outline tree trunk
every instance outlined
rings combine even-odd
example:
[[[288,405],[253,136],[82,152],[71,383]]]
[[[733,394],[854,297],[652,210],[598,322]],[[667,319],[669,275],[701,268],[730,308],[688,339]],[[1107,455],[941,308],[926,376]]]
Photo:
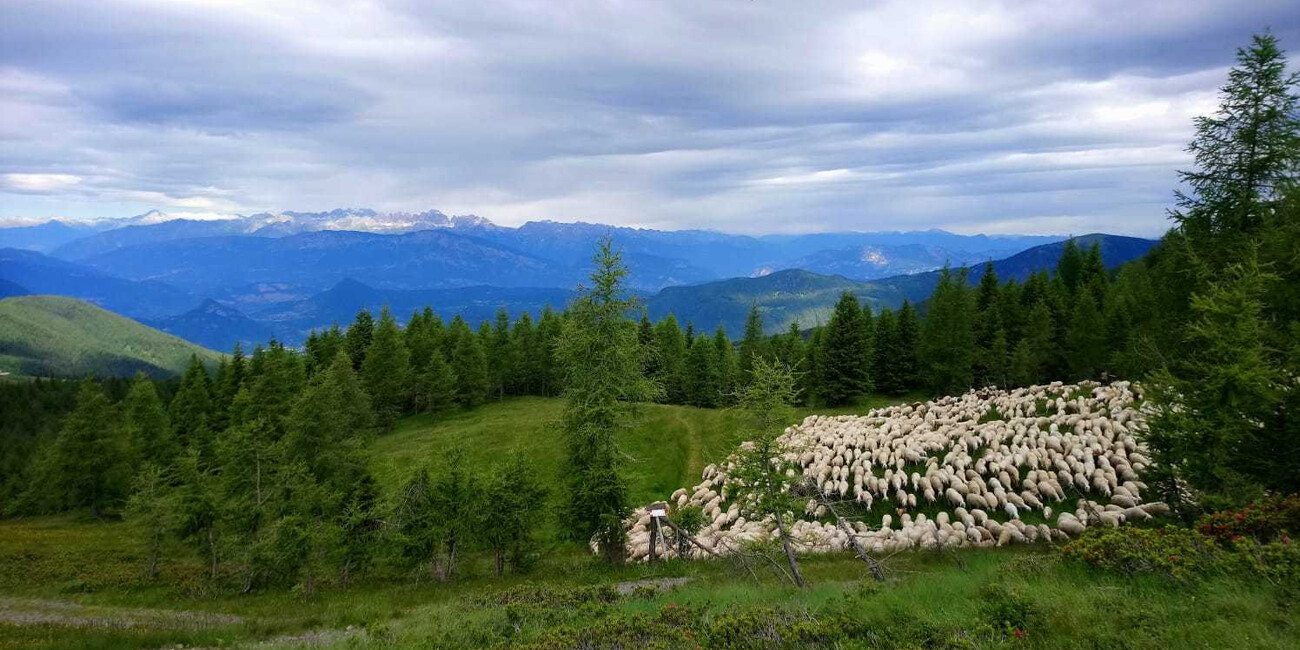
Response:
[[[495,568],[497,577],[502,577],[504,570],[504,547],[498,547],[495,551]]]
[[[215,528],[211,527],[208,530],[208,541],[211,563],[211,578],[214,582],[217,578],[218,568],[218,559],[216,547],[216,533]]]
[[[789,537],[785,529],[782,517],[778,515],[776,518],[777,525],[783,548],[789,564],[795,584],[801,589],[805,589],[807,585],[801,573],[796,557],[790,544]]]

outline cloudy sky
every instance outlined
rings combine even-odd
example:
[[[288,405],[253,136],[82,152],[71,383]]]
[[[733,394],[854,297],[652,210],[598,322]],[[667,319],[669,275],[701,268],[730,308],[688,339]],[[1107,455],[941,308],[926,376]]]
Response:
[[[99,1],[3,0],[0,4],[0,217],[122,217],[154,209],[199,215],[345,207],[479,214],[506,225],[541,219],[748,232],[945,228],[962,232],[1161,233],[1194,115],[1210,112],[1235,48],[1268,26],[1290,51],[1300,51],[1300,4],[1289,0],[1139,2],[786,2],[782,1],[426,2],[395,0]]]

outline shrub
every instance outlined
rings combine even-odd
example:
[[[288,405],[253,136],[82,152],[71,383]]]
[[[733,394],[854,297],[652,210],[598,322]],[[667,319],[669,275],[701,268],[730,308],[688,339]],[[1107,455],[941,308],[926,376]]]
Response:
[[[1224,544],[1232,543],[1243,536],[1262,544],[1278,539],[1295,537],[1300,531],[1300,495],[1273,495],[1235,510],[1226,510],[1205,515],[1198,522],[1196,530]]]
[[[979,591],[980,611],[984,621],[996,629],[1004,631],[1008,635],[1019,638],[1044,629],[1046,621],[1046,615],[1039,606],[1029,600],[1016,590],[1006,585],[994,583],[985,586]]]
[[[1219,566],[1221,552],[1211,540],[1194,530],[1172,526],[1152,529],[1131,527],[1092,529],[1061,549],[1063,555],[1102,569],[1127,575],[1142,573],[1159,573],[1180,581],[1188,580]]]

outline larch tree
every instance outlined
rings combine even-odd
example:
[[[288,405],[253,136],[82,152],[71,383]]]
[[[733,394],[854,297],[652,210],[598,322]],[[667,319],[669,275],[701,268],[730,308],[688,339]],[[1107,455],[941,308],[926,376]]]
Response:
[[[579,295],[571,308],[556,352],[565,374],[565,403],[561,422],[566,441],[565,475],[567,486],[564,507],[566,529],[573,538],[585,541],[593,536],[609,562],[620,565],[625,557],[625,533],[622,522],[628,511],[625,480],[621,474],[623,453],[617,448],[616,432],[630,424],[633,404],[655,399],[660,391],[657,385],[643,374],[643,347],[638,343],[636,325],[627,316],[636,303],[626,295],[627,269],[609,237],[601,240],[595,258],[590,287],[579,287]]]
[[[410,400],[410,358],[402,333],[389,309],[385,307],[374,330],[371,344],[367,350],[361,369],[361,375],[375,411],[378,423],[382,428],[387,429],[401,416]]]
[[[740,394],[739,405],[748,418],[746,433],[750,439],[740,444],[733,458],[734,465],[727,474],[726,488],[746,519],[756,521],[771,519],[777,528],[778,539],[790,570],[789,577],[799,589],[807,587],[793,547],[792,532],[795,512],[802,512],[803,504],[795,489],[804,481],[802,467],[789,454],[792,450],[782,444],[781,435],[791,418],[791,406],[796,398],[795,379],[789,367],[759,357],[754,361],[751,382]]]

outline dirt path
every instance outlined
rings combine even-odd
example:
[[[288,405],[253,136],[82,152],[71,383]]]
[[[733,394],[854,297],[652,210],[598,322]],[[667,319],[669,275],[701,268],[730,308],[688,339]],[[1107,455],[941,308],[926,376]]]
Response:
[[[121,628],[144,627],[155,629],[182,630],[231,625],[242,623],[243,619],[237,616],[210,612],[91,606],[68,601],[29,599],[0,598],[0,623],[23,626],[30,625],[57,625],[69,627],[88,627]]]

